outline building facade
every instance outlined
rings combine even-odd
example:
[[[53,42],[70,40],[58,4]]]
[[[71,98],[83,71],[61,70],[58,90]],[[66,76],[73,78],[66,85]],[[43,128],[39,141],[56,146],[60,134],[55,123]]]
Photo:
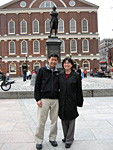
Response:
[[[109,72],[111,67],[113,67],[113,44],[109,44],[109,45],[102,47],[104,48],[99,49],[99,55],[100,59],[99,62],[99,66],[101,70]]]
[[[67,56],[71,56],[74,62],[76,68],[77,64],[78,65],[88,70],[92,69],[96,71],[99,67],[98,41],[98,23],[97,16],[98,6],[88,2],[84,0],[14,0],[0,7],[0,57],[2,58],[1,69],[5,72],[9,71],[10,75],[15,76],[21,76],[23,72],[23,69],[27,68],[30,70],[37,69],[45,65],[47,60],[46,54],[47,54],[46,50],[45,43],[48,38],[50,30],[50,16],[49,14],[53,6],[57,6],[57,11],[59,14],[58,18],[59,22],[58,27],[58,32],[57,37],[62,41],[61,48],[61,60]]]

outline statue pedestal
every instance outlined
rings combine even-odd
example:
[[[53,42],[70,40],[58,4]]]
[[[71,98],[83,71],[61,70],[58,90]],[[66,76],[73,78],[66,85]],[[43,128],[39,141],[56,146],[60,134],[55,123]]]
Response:
[[[62,42],[57,38],[59,37],[48,37],[47,42],[46,40],[47,54],[47,59],[49,55],[52,54],[57,54],[59,56],[58,61],[58,65],[57,65],[59,69],[61,66],[61,61],[60,48]]]

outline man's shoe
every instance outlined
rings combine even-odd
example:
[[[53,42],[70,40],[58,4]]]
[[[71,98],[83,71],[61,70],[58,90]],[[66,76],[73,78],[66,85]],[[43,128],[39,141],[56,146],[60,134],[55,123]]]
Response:
[[[36,149],[41,150],[42,148],[42,144],[36,144]]]
[[[71,146],[71,144],[65,144],[65,148],[70,148]]]
[[[58,146],[58,145],[56,141],[50,141],[50,140],[48,141],[52,144],[51,145],[55,147]]]
[[[61,141],[65,143],[67,141],[65,139],[61,139],[63,140]]]

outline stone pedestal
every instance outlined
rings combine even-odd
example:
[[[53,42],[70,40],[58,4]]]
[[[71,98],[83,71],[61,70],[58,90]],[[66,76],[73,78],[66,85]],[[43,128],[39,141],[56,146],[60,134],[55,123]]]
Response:
[[[61,58],[60,51],[60,47],[62,42],[57,38],[59,37],[48,37],[47,41],[46,42],[47,55],[47,59],[49,55],[52,54],[57,54],[59,56],[58,61],[58,63],[61,63]]]

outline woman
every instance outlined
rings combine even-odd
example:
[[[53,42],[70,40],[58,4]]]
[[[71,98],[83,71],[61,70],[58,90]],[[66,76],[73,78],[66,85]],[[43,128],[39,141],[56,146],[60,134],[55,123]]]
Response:
[[[63,129],[64,139],[61,140],[64,142],[65,142],[65,147],[69,149],[74,139],[74,134],[75,120],[78,116],[79,115],[77,110],[77,106],[82,107],[83,103],[83,98],[81,84],[81,79],[79,73],[75,72],[72,68],[73,67],[73,63],[72,59],[67,57],[63,60],[62,64],[64,71],[60,72],[59,78],[60,82],[60,87],[59,104],[59,116],[61,120]]]

